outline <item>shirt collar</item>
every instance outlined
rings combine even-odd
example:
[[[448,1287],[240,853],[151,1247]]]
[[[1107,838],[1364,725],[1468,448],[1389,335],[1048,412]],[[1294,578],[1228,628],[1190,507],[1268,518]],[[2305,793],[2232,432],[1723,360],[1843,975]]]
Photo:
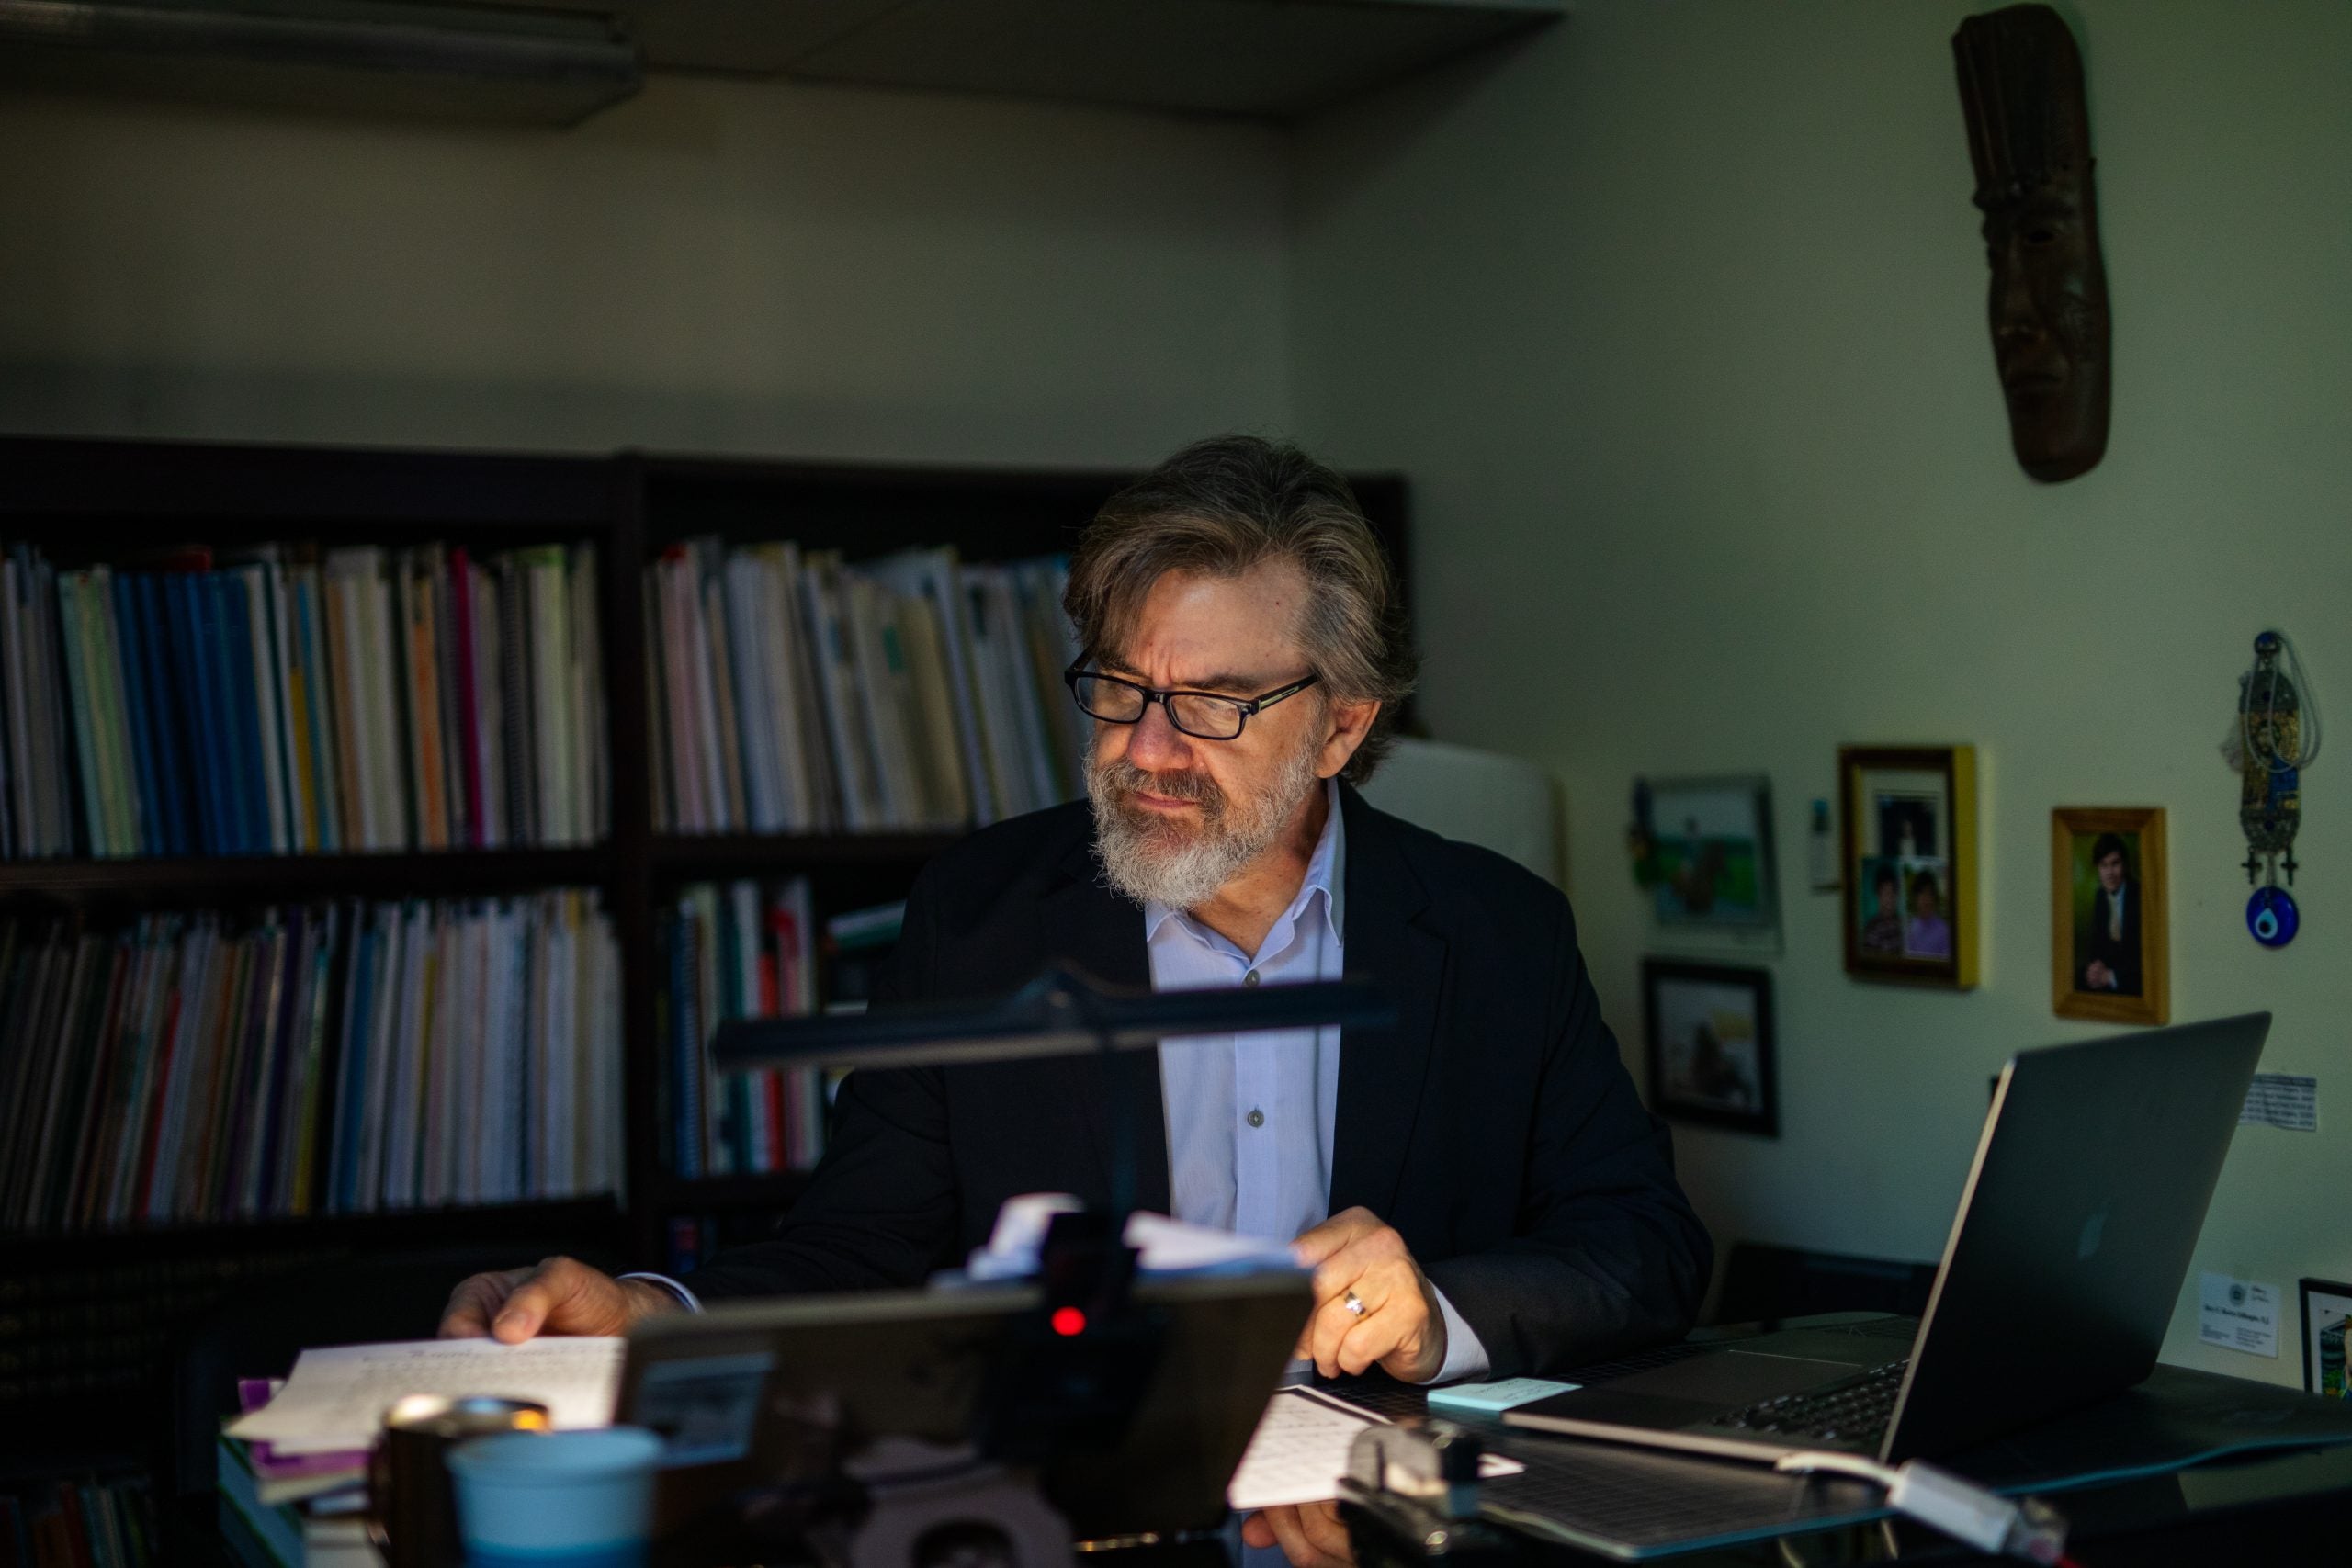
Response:
[[[1345,833],[1337,779],[1326,780],[1327,820],[1311,856],[1300,888],[1273,929],[1288,924],[1295,927],[1319,894],[1331,939],[1337,943],[1344,939],[1344,903]],[[1169,919],[1182,917],[1184,927],[1198,933],[1200,927],[1182,912],[1155,900],[1145,904],[1146,942],[1153,941]]]

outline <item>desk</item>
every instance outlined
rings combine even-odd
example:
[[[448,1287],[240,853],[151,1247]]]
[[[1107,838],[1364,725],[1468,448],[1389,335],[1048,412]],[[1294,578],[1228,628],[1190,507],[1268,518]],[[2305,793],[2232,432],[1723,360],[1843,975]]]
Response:
[[[2051,1499],[2070,1520],[2069,1552],[2088,1568],[2236,1568],[2247,1564],[2317,1564],[2352,1561],[2352,1446],[2218,1464],[2188,1472],[2054,1494]],[[1797,1563],[1826,1564],[1888,1561],[1939,1564],[2017,1562],[1983,1556],[1906,1523],[1894,1523],[1891,1543],[1883,1523],[1801,1532],[1784,1539]],[[1758,1543],[1650,1560],[1686,1568],[1791,1568],[1779,1542]],[[1538,1543],[1530,1547],[1530,1563],[1597,1564],[1619,1560]]]
[[[2069,1551],[2087,1568],[2182,1568],[2193,1564],[2352,1562],[2352,1443],[2321,1450],[2278,1450],[2167,1473],[2048,1494],[2070,1520]],[[1939,1564],[1994,1562],[1907,1524],[1881,1520],[1826,1528],[1794,1525],[1784,1539],[1651,1558],[1681,1568],[1773,1568],[1894,1561]],[[1220,1548],[1201,1542],[1182,1549],[1108,1551],[1084,1560],[1095,1568],[1229,1568]],[[246,1564],[222,1550],[209,1495],[186,1500],[175,1560]],[[1630,1450],[1467,1421],[1495,1432],[1498,1442],[1541,1468],[1546,1456],[1623,1456]],[[1424,1409],[1422,1391],[1378,1378],[1349,1382],[1333,1391],[1394,1417]],[[1530,1568],[1613,1562],[1621,1559],[1531,1540],[1524,1558]],[[1677,1460],[1752,1477],[1759,1471],[1722,1461]]]
[[[2324,1449],[2279,1449],[2096,1486],[2042,1493],[2071,1522],[2070,1551],[2088,1568],[2131,1563],[2352,1562],[2352,1443]],[[2278,1388],[2163,1367],[2138,1390],[1962,1456],[1952,1467],[1967,1474],[2028,1476],[2078,1472],[2102,1461],[2123,1467],[2296,1429],[2290,1422],[2339,1426],[2330,1409]],[[1770,1484],[1757,1466],[1658,1454],[1505,1427],[1489,1421],[1462,1421],[1492,1434],[1497,1444],[1530,1462],[1528,1478],[1492,1483],[1498,1503],[1514,1490],[1593,1496],[1596,1514],[1625,1505],[1611,1494],[1640,1489],[1640,1470],[1626,1459],[1639,1453],[1692,1497],[1702,1518],[1714,1498],[1704,1490],[1708,1477],[1719,1473],[1751,1490]],[[1951,1562],[1988,1561],[1914,1527],[1881,1519],[1859,1524],[1789,1526],[1786,1538],[1802,1563],[1890,1560]],[[1333,1391],[1395,1418],[1426,1408],[1421,1391],[1374,1375]],[[1700,1568],[1734,1564],[1788,1564],[1777,1540],[1646,1559]],[[1575,1381],[1599,1382],[1674,1352],[1672,1348],[1566,1375]],[[1583,1563],[1623,1559],[1544,1543],[1530,1550],[1532,1562]],[[1875,1509],[1875,1494],[1860,1490],[1814,1515]],[[1743,1326],[1693,1337],[1726,1340],[1756,1332]],[[1805,1320],[1816,1327],[1860,1314]]]

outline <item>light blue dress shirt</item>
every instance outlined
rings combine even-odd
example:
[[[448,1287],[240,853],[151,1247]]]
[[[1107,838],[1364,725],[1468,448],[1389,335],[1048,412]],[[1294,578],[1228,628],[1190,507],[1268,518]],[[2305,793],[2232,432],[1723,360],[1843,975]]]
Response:
[[[1159,1046],[1173,1218],[1276,1241],[1288,1241],[1329,1217],[1341,1043],[1337,1027],[1169,1039]],[[1146,906],[1147,947],[1155,991],[1336,980],[1343,975],[1345,832],[1336,784],[1329,784],[1327,819],[1298,893],[1272,925],[1256,953],[1249,953],[1185,913],[1154,902]],[[1439,1292],[1448,1348],[1436,1382],[1482,1375],[1490,1364],[1481,1342]]]

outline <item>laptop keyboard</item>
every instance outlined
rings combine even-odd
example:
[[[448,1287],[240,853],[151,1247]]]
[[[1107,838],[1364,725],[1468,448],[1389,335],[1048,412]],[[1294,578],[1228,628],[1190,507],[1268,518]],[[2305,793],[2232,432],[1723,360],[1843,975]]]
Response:
[[[1879,1443],[1891,1418],[1909,1361],[1905,1357],[1824,1387],[1760,1402],[1721,1416],[1714,1425],[1760,1433],[1816,1439],[1870,1448]]]

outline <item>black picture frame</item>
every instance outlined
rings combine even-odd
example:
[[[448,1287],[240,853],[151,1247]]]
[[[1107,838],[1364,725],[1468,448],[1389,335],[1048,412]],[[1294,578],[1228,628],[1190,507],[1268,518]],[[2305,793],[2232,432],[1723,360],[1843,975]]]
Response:
[[[2303,1383],[2306,1393],[2323,1393],[2318,1335],[2328,1325],[2314,1329],[2312,1303],[2315,1296],[2335,1297],[2345,1309],[2345,1317],[2352,1320],[2352,1284],[2305,1277],[2298,1280],[2302,1353]],[[2343,1373],[2346,1386],[2339,1390],[2334,1397],[2352,1399],[2352,1370]]]
[[[1777,1137],[1779,1123],[1771,977],[1769,970],[1651,957],[1643,962],[1643,990],[1650,1109],[1672,1120]],[[1750,1026],[1747,1041],[1716,1045],[1716,1071],[1724,1088],[1710,1094],[1693,1084],[1690,1054],[1699,1048],[1687,1035],[1692,1013],[1707,1000],[1702,988],[1740,992],[1737,1010]]]

